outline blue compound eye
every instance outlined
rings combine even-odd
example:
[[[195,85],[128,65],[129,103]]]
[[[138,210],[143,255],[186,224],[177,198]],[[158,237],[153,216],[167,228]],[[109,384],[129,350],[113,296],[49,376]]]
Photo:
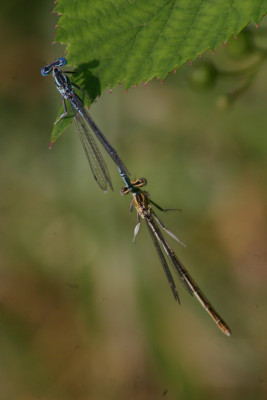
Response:
[[[58,66],[65,66],[67,64],[67,60],[63,57],[61,57],[58,59],[59,63]]]
[[[51,72],[51,68],[49,67],[43,67],[41,70],[41,72],[42,76],[46,76]]]
[[[47,76],[50,72],[51,74],[52,69],[58,67],[65,66],[67,63],[66,59],[64,57],[60,57],[59,59],[46,66],[41,69],[41,73],[43,76]]]

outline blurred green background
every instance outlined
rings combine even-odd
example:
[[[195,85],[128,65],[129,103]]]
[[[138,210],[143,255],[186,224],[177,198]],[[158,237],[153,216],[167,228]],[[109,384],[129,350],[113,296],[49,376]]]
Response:
[[[188,245],[186,249],[170,241],[177,253],[207,296],[230,326],[233,333],[230,338],[224,337],[195,299],[190,297],[177,282],[182,304],[179,308],[175,303],[146,228],[143,223],[134,245],[132,239],[137,216],[128,214],[130,197],[122,198],[119,193],[122,182],[113,164],[105,157],[109,166],[115,190],[104,195],[93,180],[79,140],[72,127],[48,150],[50,134],[61,101],[51,77],[42,78],[40,68],[63,54],[64,49],[51,43],[57,16],[49,14],[53,4],[43,1],[28,2],[13,1],[1,3],[0,20],[1,44],[0,84],[1,139],[0,173],[0,300],[1,313],[0,334],[0,400],[163,399],[266,399],[266,334],[266,153],[267,65],[263,65],[251,87],[224,112],[215,107],[218,95],[237,86],[237,79],[223,81],[213,89],[195,92],[186,81],[192,70],[189,64],[167,77],[161,85],[156,79],[125,94],[123,85],[103,95],[91,109],[92,116],[117,150],[135,178],[146,176],[152,199],[163,207],[180,207],[184,212],[161,215],[166,226]],[[224,67],[229,57],[228,49],[221,46],[211,60]],[[238,60],[240,68],[246,61]]]

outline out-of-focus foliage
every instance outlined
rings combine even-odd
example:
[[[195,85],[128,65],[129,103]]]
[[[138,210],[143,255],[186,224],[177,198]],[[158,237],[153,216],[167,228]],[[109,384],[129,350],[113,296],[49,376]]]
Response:
[[[193,88],[199,90],[206,90],[221,83],[221,89],[222,93],[218,96],[217,103],[218,107],[223,110],[232,105],[234,101],[238,100],[249,88],[254,82],[267,58],[266,29],[259,30],[252,25],[242,31],[240,35],[230,39],[227,48],[228,59],[226,56],[222,61],[219,57],[215,57],[215,61],[211,54],[207,60],[202,60],[194,65],[191,72],[188,76],[188,80]],[[216,53],[212,52],[213,56]]]
[[[52,81],[40,76],[40,68],[63,53],[61,47],[47,46],[52,37],[52,21],[47,2],[22,3],[15,1],[0,5],[1,48],[0,81],[1,138],[0,177],[1,196],[0,201],[0,354],[1,398],[21,400],[44,399],[68,400],[107,399],[217,399],[250,400],[266,398],[266,265],[266,113],[267,73],[265,63],[249,89],[223,114],[216,107],[216,98],[229,83],[220,82],[214,89],[204,92],[193,92],[185,79],[192,69],[189,65],[171,75],[161,84],[155,80],[146,87],[140,86],[125,93],[121,86],[111,94],[105,93],[91,109],[93,117],[130,168],[133,177],[146,176],[152,199],[164,207],[180,207],[184,213],[160,215],[165,224],[187,244],[186,250],[173,243],[175,250],[208,297],[232,328],[233,336],[229,338],[223,336],[198,304],[177,283],[182,304],[179,308],[173,299],[148,233],[143,223],[134,245],[132,239],[136,218],[128,213],[129,199],[120,197],[119,190],[122,184],[115,167],[108,161],[116,192],[104,195],[93,180],[79,141],[71,128],[49,151],[49,137],[60,99]],[[221,46],[213,57],[223,67],[228,60],[228,49]]]

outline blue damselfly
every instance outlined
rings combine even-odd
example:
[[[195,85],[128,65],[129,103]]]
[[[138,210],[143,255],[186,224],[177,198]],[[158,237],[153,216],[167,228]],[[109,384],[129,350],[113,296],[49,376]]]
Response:
[[[68,113],[65,100],[68,100],[73,111],[78,133],[87,157],[92,172],[95,179],[103,191],[107,191],[107,183],[113,191],[111,179],[106,164],[96,143],[88,127],[88,124],[109,155],[117,166],[121,175],[129,174],[128,170],[118,155],[115,149],[111,145],[97,126],[85,108],[82,100],[74,91],[73,86],[74,86],[81,90],[76,84],[72,83],[66,73],[75,73],[72,71],[63,71],[59,69],[67,64],[66,58],[60,57],[59,59],[42,68],[40,73],[44,76],[46,76],[52,72],[54,77],[56,86],[61,95],[63,100],[64,112],[57,120],[55,124],[68,115]]]

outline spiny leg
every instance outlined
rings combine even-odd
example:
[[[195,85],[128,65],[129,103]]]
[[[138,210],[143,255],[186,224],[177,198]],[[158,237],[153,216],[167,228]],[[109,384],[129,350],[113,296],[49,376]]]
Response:
[[[174,211],[182,211],[182,209],[174,208],[163,208],[149,198],[149,202],[152,204],[161,211],[163,212]]]
[[[152,209],[152,213],[158,223],[163,230],[170,236],[179,243],[183,246],[186,247],[186,246],[176,235],[166,228],[162,222],[158,217],[154,211]]]
[[[66,117],[68,113],[66,105],[65,99],[66,98],[62,97],[63,98],[63,102],[64,112],[54,123],[55,126],[62,118]]]
[[[135,239],[139,231],[141,222],[140,221],[140,216],[138,212],[137,213],[137,224],[134,230],[133,244],[135,241]]]

